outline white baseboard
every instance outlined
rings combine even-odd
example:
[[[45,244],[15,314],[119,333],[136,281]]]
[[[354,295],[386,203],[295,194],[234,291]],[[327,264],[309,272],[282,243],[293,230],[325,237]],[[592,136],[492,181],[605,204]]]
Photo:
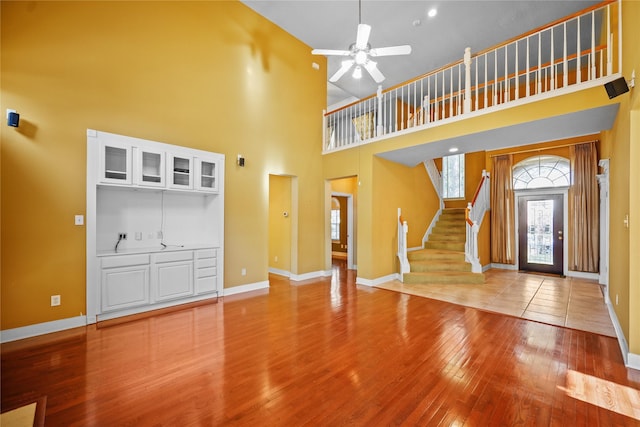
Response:
[[[640,355],[629,352],[629,348],[621,326],[619,322],[616,314],[610,301],[608,301],[606,305],[608,309],[609,315],[615,330],[618,341],[620,348],[624,361],[626,367],[635,369],[640,370]]]
[[[316,278],[327,277],[332,275],[332,270],[326,270],[324,271],[318,271],[301,274],[300,275],[296,274],[292,274],[289,276],[291,281],[302,281]]]
[[[288,271],[272,268],[268,268],[269,273],[276,274],[281,276],[286,277],[293,281],[302,281],[316,278],[327,277],[332,275],[332,270],[319,271],[301,274],[300,275],[294,274]]]
[[[292,274],[288,271],[283,270],[270,267],[268,268],[268,272],[274,274],[286,277],[290,277],[291,275]]]
[[[600,275],[597,273],[593,273],[576,271],[568,270],[566,276],[568,277],[572,277],[585,279],[599,281]]]
[[[507,264],[495,263],[491,263],[490,266],[490,268],[502,269],[507,270],[518,270],[518,267],[514,264]]]
[[[258,282],[250,284],[242,285],[228,288],[224,288],[223,293],[224,296],[228,296],[257,290],[268,289],[269,287],[269,281],[261,281],[263,282]]]
[[[87,320],[86,316],[78,316],[76,317],[47,322],[22,327],[0,331],[0,342],[4,343],[32,337],[79,327],[87,326]]]
[[[627,361],[626,366],[633,369],[640,370],[640,354],[628,353],[628,357]]]
[[[487,271],[492,268],[493,268],[491,263],[486,265],[482,266],[482,271],[483,273]]]
[[[401,280],[401,279],[398,273],[394,273],[389,275],[374,279],[367,279],[360,277],[356,277],[356,284],[372,287],[391,281],[396,280]]]

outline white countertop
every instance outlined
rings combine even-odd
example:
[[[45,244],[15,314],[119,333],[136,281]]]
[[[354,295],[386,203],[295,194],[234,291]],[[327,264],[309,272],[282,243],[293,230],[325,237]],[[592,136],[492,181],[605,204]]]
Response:
[[[96,255],[99,257],[108,256],[129,255],[133,254],[156,253],[165,252],[184,251],[191,250],[210,249],[219,248],[216,246],[202,244],[200,245],[167,245],[166,247],[158,246],[120,249],[116,252],[113,250],[109,250],[97,251]]]

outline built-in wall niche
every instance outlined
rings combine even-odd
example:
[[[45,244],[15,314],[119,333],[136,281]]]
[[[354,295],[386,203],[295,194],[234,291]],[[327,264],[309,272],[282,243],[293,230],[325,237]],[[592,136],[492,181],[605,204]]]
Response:
[[[96,232],[96,249],[99,254],[115,253],[116,244],[118,244],[118,253],[122,253],[159,250],[166,244],[166,249],[186,247],[221,246],[220,237],[218,233],[219,209],[217,195],[163,191],[136,191],[124,188],[105,186],[101,186],[97,188]],[[119,233],[127,233],[127,238],[118,243]]]

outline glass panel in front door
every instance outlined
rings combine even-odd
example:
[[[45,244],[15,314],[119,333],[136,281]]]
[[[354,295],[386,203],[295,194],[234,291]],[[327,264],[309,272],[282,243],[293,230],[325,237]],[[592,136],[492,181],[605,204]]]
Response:
[[[554,200],[529,200],[527,204],[527,262],[529,263],[553,265],[553,246],[554,242],[553,233],[553,224]]]

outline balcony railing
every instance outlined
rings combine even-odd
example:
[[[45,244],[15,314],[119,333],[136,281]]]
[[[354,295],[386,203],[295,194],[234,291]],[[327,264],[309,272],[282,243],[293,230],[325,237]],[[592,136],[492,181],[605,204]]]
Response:
[[[379,86],[377,94],[324,114],[323,152],[327,153],[394,136],[399,133],[436,126],[466,115],[493,111],[518,102],[528,102],[586,88],[599,83],[601,79],[621,72],[621,7],[619,1],[612,0],[575,14],[473,55],[470,48],[466,49],[462,60],[416,78],[406,83],[384,90]]]

